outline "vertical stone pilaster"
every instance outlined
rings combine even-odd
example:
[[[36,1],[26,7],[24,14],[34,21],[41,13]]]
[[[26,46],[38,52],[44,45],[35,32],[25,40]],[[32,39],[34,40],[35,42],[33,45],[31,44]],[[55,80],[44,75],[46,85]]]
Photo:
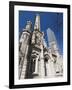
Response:
[[[28,59],[27,61],[28,57],[28,52],[29,44],[29,40],[30,34],[26,32],[25,31],[26,38],[25,36],[26,40],[24,40],[22,44],[21,51],[23,55],[23,61],[21,70],[20,75],[20,79],[24,79],[26,76],[26,71],[27,73],[26,69],[27,71],[27,65]]]
[[[38,74],[38,58],[36,58],[35,70],[34,74],[35,73]]]
[[[48,60],[47,69],[47,76],[48,78],[55,77],[55,69],[53,61],[50,59]]]
[[[27,63],[27,59],[28,49],[29,46],[27,44],[25,55],[23,65],[21,75],[20,79],[24,79],[26,74]]]
[[[43,78],[45,77],[45,73],[44,66],[44,60],[43,49],[43,45],[41,45],[41,49],[40,60],[40,67],[41,65],[40,70],[40,77]]]

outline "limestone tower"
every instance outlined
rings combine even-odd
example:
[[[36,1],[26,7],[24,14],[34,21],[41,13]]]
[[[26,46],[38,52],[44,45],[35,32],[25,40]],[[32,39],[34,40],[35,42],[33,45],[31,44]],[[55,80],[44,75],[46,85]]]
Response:
[[[40,17],[38,13],[36,16],[36,18],[34,28],[34,30],[32,34],[32,43],[31,41],[32,47],[32,51],[31,58],[33,63],[32,67],[33,65],[32,69],[33,67],[32,74],[34,78],[44,77],[45,74],[44,69],[44,62],[43,49],[43,34],[40,30]]]
[[[19,78],[22,79],[26,78],[27,67],[28,59],[28,58],[29,44],[31,36],[31,27],[32,23],[29,21],[27,21],[27,25],[26,26],[24,30],[23,28],[23,31],[19,41]]]

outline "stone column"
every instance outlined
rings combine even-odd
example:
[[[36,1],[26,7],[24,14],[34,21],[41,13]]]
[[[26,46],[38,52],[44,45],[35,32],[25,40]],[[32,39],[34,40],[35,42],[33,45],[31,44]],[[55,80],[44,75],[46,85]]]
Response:
[[[44,64],[44,60],[43,49],[43,45],[41,45],[41,49],[40,60],[40,77],[43,78],[45,77],[45,72],[44,67],[45,69]]]
[[[52,78],[50,77],[55,77],[55,70],[53,61],[50,59],[48,60],[47,69],[47,77]]]
[[[47,71],[47,77],[55,77],[55,73],[56,75],[55,70],[54,61],[51,54],[50,55],[50,59],[48,60]]]
[[[29,46],[27,44],[25,55],[23,65],[21,73],[21,75],[20,79],[24,79],[26,74],[27,62],[27,58],[28,48]]]
[[[35,72],[33,73],[38,74],[38,58],[36,58],[35,68]]]

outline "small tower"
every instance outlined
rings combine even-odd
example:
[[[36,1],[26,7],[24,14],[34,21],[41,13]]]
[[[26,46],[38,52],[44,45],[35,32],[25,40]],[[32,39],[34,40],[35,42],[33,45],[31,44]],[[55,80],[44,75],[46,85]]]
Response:
[[[44,63],[43,50],[43,34],[40,30],[40,17],[38,13],[36,16],[34,28],[34,30],[32,34],[32,42],[31,43],[33,47],[32,48],[32,54],[31,55],[33,66],[32,68],[36,69],[32,71],[32,74],[34,78],[44,77]]]
[[[20,45],[19,48],[19,79],[23,79],[26,78],[26,74],[27,66],[28,58],[27,60],[29,46],[29,43],[31,35],[31,27],[32,23],[29,21],[27,21],[27,26],[26,24],[25,30],[24,28],[20,38],[19,45]]]

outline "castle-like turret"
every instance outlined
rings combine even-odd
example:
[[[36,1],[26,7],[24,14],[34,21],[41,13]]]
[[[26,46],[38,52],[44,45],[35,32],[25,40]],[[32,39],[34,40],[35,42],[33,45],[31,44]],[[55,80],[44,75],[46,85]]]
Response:
[[[33,44],[32,53],[32,57],[34,58],[32,58],[35,63],[35,71],[33,72],[34,78],[44,77],[45,74],[44,69],[44,62],[43,49],[43,34],[40,30],[40,18],[39,14],[37,14],[35,19],[34,30],[32,36],[32,46]]]
[[[26,77],[27,63],[27,59],[28,53],[29,45],[31,34],[31,27],[32,23],[29,21],[27,21],[27,25],[26,26],[24,30],[23,28],[22,36],[21,34],[19,45],[20,45],[19,48],[19,54],[20,52],[19,56],[20,54],[19,59],[19,78],[22,79]]]

